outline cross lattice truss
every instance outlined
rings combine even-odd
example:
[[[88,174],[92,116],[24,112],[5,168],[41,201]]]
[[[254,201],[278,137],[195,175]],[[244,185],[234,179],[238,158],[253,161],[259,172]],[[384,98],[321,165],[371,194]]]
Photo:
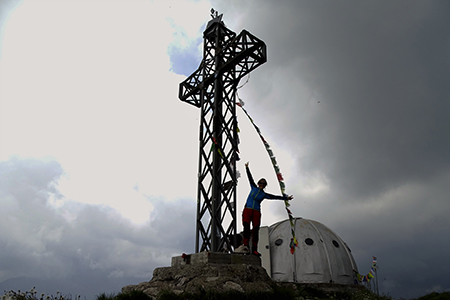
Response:
[[[266,62],[266,46],[263,42],[244,29],[238,36],[221,22],[222,14],[209,22],[204,32],[204,42],[203,59],[198,69],[184,81],[180,84],[179,99],[201,109],[198,186],[196,240],[196,252],[207,251],[218,252],[224,249],[231,250],[236,241],[234,239],[237,230],[236,215],[236,188],[237,184],[236,165],[238,158],[238,143],[236,109],[236,91],[239,81],[247,74],[262,64]]]

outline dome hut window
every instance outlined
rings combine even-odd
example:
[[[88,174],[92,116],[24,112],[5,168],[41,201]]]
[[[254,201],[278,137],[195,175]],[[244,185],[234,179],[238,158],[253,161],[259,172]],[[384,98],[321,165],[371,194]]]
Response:
[[[306,238],[308,239],[305,239],[305,243],[310,246],[313,245],[314,241],[310,238]]]
[[[283,240],[282,239],[278,239],[275,241],[275,245],[278,246],[280,246],[283,242]]]
[[[339,246],[339,245],[334,239],[332,242],[335,247],[338,248]]]

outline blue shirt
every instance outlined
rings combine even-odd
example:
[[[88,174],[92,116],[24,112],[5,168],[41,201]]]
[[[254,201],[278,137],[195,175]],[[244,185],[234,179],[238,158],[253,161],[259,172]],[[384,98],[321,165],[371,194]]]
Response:
[[[253,209],[260,211],[260,207],[261,203],[264,199],[271,199],[288,200],[288,197],[282,196],[273,195],[265,192],[264,190],[259,188],[255,183],[249,168],[247,167],[246,166],[246,171],[249,181],[251,189],[246,202],[245,207]]]

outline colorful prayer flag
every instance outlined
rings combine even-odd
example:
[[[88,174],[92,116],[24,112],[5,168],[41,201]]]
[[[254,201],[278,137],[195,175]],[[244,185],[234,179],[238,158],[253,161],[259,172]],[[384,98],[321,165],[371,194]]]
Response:
[[[242,109],[252,124],[259,135],[268,153],[273,165],[279,184],[282,195],[286,196],[285,191],[285,185],[283,181],[284,180],[277,164],[277,162],[272,150],[271,151],[270,146],[261,133],[259,127],[255,124],[253,120],[245,109],[243,108],[244,104],[242,100],[237,96],[240,101],[235,104],[237,105],[242,108]],[[287,209],[290,205],[289,201],[285,199],[285,207],[286,207],[291,225],[291,229],[293,238],[291,240],[291,254],[294,254],[295,247],[298,247],[298,243],[295,237],[295,233],[294,228],[295,225],[293,221],[292,212],[288,209]]]

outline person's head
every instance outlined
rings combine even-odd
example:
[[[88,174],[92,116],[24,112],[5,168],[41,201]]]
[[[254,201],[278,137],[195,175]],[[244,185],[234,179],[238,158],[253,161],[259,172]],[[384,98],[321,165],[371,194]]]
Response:
[[[264,189],[267,185],[267,183],[266,179],[262,178],[258,181],[258,183],[257,184],[260,189]]]

